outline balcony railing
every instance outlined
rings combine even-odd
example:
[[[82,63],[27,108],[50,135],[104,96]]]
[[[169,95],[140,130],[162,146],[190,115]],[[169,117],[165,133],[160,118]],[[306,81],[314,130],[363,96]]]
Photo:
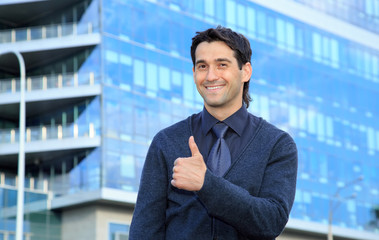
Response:
[[[49,126],[27,127],[26,130],[26,142],[41,141],[45,140],[58,139],[70,138],[87,137],[92,138],[100,135],[99,131],[100,127],[95,127],[95,123],[90,123],[86,124],[71,124],[68,126],[56,125],[58,126]],[[19,140],[19,129],[0,129],[0,144],[9,143],[17,143]]]
[[[58,88],[71,87],[75,87],[85,85],[93,85],[99,83],[100,77],[93,72],[85,73],[74,73],[53,75],[31,76],[26,77],[26,91],[40,90],[44,90]],[[0,93],[12,93],[19,92],[20,88],[20,80],[14,78],[12,79],[0,79]]]
[[[72,35],[79,35],[90,34],[98,31],[98,27],[91,22],[83,24],[72,23],[62,24],[56,24],[40,26],[36,26],[25,28],[20,28],[8,30],[4,30],[0,31],[0,43],[11,43],[25,41],[29,41],[43,39],[55,38],[59,38]]]
[[[32,177],[27,177],[26,175],[25,180],[25,184],[24,182],[25,190],[28,191],[38,193],[42,193],[47,194],[48,192],[48,181],[45,179],[39,179]],[[5,188],[14,189],[16,191],[18,178],[17,175],[3,172],[0,172],[0,187]]]

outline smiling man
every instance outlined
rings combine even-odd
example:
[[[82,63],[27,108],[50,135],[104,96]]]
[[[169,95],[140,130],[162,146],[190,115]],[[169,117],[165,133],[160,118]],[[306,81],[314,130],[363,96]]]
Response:
[[[287,133],[278,129],[264,120],[247,112],[250,100],[249,91],[249,83],[252,72],[251,59],[251,50],[249,42],[244,36],[221,26],[196,33],[192,40],[191,55],[194,66],[193,71],[194,81],[200,94],[204,100],[204,107],[202,111],[159,132],[155,137],[149,149],[143,170],[139,192],[130,231],[130,240],[149,239],[228,239],[275,239],[282,231],[286,225],[295,196],[297,167],[297,151],[295,143]]]

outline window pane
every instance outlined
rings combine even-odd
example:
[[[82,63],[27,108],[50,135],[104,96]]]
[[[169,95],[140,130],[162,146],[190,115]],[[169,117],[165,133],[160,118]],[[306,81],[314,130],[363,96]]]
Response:
[[[185,100],[193,101],[194,99],[194,89],[193,84],[194,86],[193,78],[192,76],[188,74],[184,74],[183,87],[183,96]]]
[[[149,62],[147,64],[147,89],[155,91],[159,90],[158,89],[158,77],[157,79],[158,73],[158,69],[157,65]]]
[[[284,21],[282,19],[278,18],[276,20],[276,31],[278,46],[280,47],[284,47],[285,39],[285,38]]]
[[[138,86],[145,86],[144,78],[144,62],[140,60],[135,59],[134,62],[134,84]]]
[[[236,23],[236,3],[234,1],[228,0],[226,2],[226,17],[227,23],[233,25],[233,27]]]
[[[249,7],[247,11],[247,26],[249,33],[250,34],[254,36],[255,36],[256,32],[256,13],[255,9]]]
[[[292,49],[295,47],[295,28],[293,24],[288,22],[286,24],[286,38],[288,46]]]
[[[312,35],[313,51],[314,58],[316,61],[320,61],[321,59],[321,36],[317,33],[313,33]]]
[[[238,21],[237,23],[239,27],[245,28],[246,26],[245,22],[246,20],[246,16],[245,11],[246,7],[240,4],[238,4],[237,7],[237,15]]]
[[[159,68],[159,85],[161,89],[170,91],[170,72],[169,68],[161,66]]]

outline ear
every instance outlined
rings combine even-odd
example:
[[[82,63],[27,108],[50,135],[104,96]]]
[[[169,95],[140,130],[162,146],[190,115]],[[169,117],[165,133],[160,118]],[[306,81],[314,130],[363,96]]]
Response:
[[[196,84],[196,82],[195,78],[196,80],[195,75],[195,68],[194,67],[192,68],[193,74],[193,79]]]
[[[252,67],[250,62],[248,62],[244,64],[242,68],[243,74],[243,80],[241,81],[245,82],[248,82],[250,80],[252,73]]]

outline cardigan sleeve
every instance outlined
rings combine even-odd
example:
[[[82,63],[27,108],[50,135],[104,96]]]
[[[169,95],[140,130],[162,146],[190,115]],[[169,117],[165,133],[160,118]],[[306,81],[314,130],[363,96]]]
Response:
[[[281,233],[287,223],[289,215],[294,199],[296,188],[297,162],[297,151],[295,143],[288,134],[284,134],[278,140],[272,149],[265,149],[272,152],[269,155],[258,194],[253,196],[245,189],[232,183],[225,179],[214,175],[207,170],[203,187],[197,194],[211,216],[221,220],[227,224],[232,226],[242,235],[248,238],[273,239]]]
[[[167,190],[164,186],[168,186],[167,177],[167,171],[164,157],[160,148],[159,147],[159,139],[155,138],[152,143],[149,149],[145,162],[142,173],[139,191],[131,225],[129,233],[129,239],[133,240],[154,239],[165,239],[165,214],[167,202]]]

